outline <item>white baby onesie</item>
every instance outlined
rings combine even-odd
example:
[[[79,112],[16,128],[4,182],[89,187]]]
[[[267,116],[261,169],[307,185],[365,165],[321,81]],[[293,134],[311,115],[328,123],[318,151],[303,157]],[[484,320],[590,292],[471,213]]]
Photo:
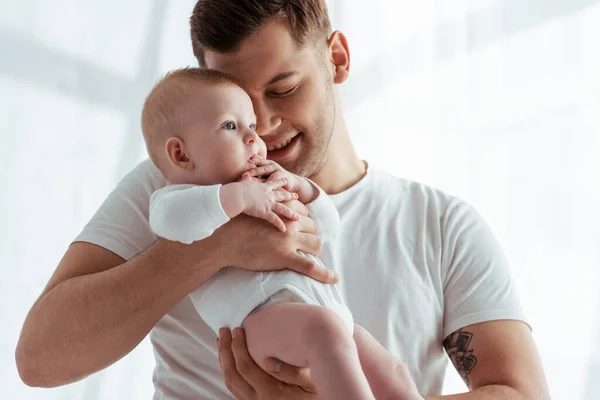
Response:
[[[299,302],[324,306],[337,313],[352,333],[354,325],[352,315],[344,303],[338,285],[324,284],[290,270],[263,272],[255,272],[233,267],[226,267],[221,270],[188,296],[199,314],[216,334],[221,327],[232,329],[240,326],[247,315],[269,304],[284,302]],[[170,185],[154,192],[150,199],[149,218],[150,226],[155,234],[166,239],[188,244],[206,238],[229,220],[220,202],[219,193],[221,185],[206,186],[190,185]],[[319,191],[318,197],[311,203],[306,204],[313,219],[317,222],[319,229],[318,235],[323,243],[333,240],[340,227],[339,215],[332,201],[317,185],[311,182]],[[322,266],[322,262],[312,255],[301,253]]]

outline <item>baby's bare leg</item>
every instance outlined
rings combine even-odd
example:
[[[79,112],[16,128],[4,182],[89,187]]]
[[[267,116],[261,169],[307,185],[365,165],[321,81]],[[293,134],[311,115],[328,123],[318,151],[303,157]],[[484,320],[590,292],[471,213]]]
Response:
[[[375,400],[366,378],[362,370],[354,340],[347,327],[338,315],[324,307],[300,303],[279,303],[267,307],[247,317],[243,323],[250,355],[264,369],[266,358],[273,357],[291,365],[310,368],[312,379],[319,394],[324,398],[332,400]]]
[[[376,400],[409,400],[422,399],[407,369],[397,358],[392,355],[367,331],[358,325],[355,325],[354,333],[354,337],[362,367],[375,396]]]

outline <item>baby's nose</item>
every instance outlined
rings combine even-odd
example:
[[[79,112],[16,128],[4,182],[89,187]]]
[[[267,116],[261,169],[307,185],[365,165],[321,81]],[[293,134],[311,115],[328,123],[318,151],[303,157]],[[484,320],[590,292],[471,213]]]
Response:
[[[250,145],[255,143],[257,139],[257,134],[253,131],[252,131],[244,136],[244,143]]]

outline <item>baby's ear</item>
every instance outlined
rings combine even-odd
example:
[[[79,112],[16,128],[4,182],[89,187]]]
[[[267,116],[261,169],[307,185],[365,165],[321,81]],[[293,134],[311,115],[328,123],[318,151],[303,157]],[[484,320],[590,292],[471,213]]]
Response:
[[[177,137],[170,137],[165,144],[165,151],[167,158],[171,164],[176,168],[187,170],[193,170],[194,166],[193,162],[186,152],[185,146],[183,140]]]

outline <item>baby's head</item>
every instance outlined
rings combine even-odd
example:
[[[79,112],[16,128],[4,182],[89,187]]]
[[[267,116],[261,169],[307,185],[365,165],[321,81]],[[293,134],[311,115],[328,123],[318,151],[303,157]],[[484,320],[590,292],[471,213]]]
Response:
[[[249,160],[256,155],[266,157],[266,148],[264,143],[255,132],[256,120],[251,100],[247,93],[229,76],[214,70],[194,68],[186,68],[171,72],[158,82],[147,97],[142,113],[142,130],[150,158],[168,180],[174,183],[188,183],[202,185],[222,184],[238,180],[244,172],[254,166]]]

